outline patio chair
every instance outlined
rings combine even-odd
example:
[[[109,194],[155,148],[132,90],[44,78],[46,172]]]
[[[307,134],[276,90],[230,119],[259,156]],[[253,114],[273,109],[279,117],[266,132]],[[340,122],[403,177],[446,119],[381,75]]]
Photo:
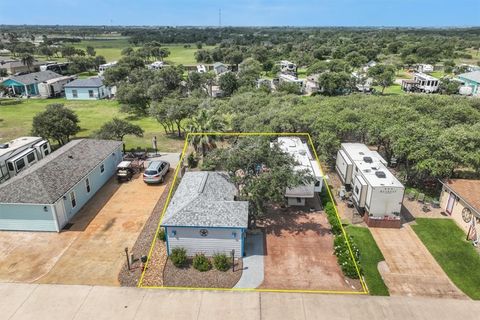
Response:
[[[431,211],[430,206],[428,203],[425,203],[422,207],[422,211],[426,213],[430,211]]]
[[[425,194],[423,193],[419,193],[417,199],[418,202],[423,203],[424,203],[425,199]]]
[[[407,197],[409,201],[414,201],[416,196],[416,193],[413,191],[411,191],[411,192],[407,194]]]

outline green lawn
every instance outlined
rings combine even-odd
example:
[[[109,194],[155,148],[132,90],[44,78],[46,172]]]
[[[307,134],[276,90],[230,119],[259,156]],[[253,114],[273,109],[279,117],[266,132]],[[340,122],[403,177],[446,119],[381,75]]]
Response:
[[[68,101],[62,98],[45,100],[35,99],[25,100],[22,104],[6,106],[0,106],[0,141],[7,141],[20,136],[29,135],[31,130],[32,117],[39,112],[43,111],[48,104],[55,103],[63,103],[69,108],[75,111],[79,117],[82,130],[76,137],[88,137],[104,123],[108,121],[114,117],[127,118],[126,114],[120,113],[118,102],[110,100],[82,101]],[[132,123],[139,125],[144,129],[145,133],[143,138],[128,136],[124,139],[127,149],[139,147],[144,148],[151,148],[151,139],[156,134],[158,146],[160,151],[169,152],[180,152],[183,146],[183,139],[164,135],[163,128],[152,118],[146,117],[138,119],[130,119]]]
[[[137,48],[128,42],[128,38],[124,37],[120,37],[117,39],[106,39],[84,40],[79,43],[74,44],[75,47],[84,49],[88,46],[94,47],[97,55],[101,55],[105,57],[108,62],[115,61],[121,58],[121,50],[127,47]],[[167,63],[174,64],[197,64],[194,55],[197,50],[196,44],[191,44],[191,47],[185,48],[183,44],[167,44],[162,46],[170,50],[170,55],[165,59]],[[215,46],[203,46],[204,49],[211,49]]]
[[[386,87],[384,91],[384,95],[402,95],[406,93],[402,90],[401,85],[397,84],[393,84],[392,86]],[[375,90],[376,90],[377,94],[381,94],[382,88],[383,87],[378,86],[374,86]]]
[[[464,232],[459,228],[453,220],[447,219],[438,219],[416,218],[417,225],[412,225],[413,229],[445,272],[454,283],[460,289],[472,299],[480,300],[480,253],[473,247],[471,243],[465,240],[466,236]]]
[[[347,233],[353,238],[360,251],[360,264],[369,290],[371,295],[388,296],[389,292],[381,277],[380,273],[378,271],[377,266],[379,262],[384,260],[384,258],[368,228],[351,226],[346,227]]]

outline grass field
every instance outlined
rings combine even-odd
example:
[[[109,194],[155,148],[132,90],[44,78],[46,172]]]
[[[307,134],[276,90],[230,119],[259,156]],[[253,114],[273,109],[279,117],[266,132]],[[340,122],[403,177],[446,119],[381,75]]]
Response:
[[[459,289],[473,299],[480,300],[480,255],[471,244],[465,240],[465,234],[456,224],[453,220],[447,219],[438,219],[416,218],[417,225],[412,225],[413,229],[442,268]]]
[[[4,142],[20,136],[30,135],[32,120],[35,115],[44,110],[47,105],[53,103],[64,103],[65,106],[75,111],[79,118],[82,130],[76,137],[89,137],[104,123],[115,117],[126,119],[127,115],[119,112],[119,106],[117,101],[104,100],[92,101],[68,101],[62,98],[58,99],[38,100],[34,99],[26,100],[22,104],[6,106],[0,106],[0,141]],[[158,147],[160,151],[169,152],[179,152],[183,146],[183,138],[179,139],[175,137],[166,136],[161,126],[152,118],[145,117],[138,119],[129,119],[131,122],[140,126],[144,129],[145,133],[143,138],[131,136],[126,136],[124,140],[127,149],[139,147],[144,148],[151,148],[151,139],[156,134]]]
[[[88,45],[94,47],[97,55],[101,55],[105,57],[108,62],[115,61],[121,58],[121,50],[127,47],[137,48],[128,42],[128,38],[124,37],[120,37],[117,39],[109,39],[87,40],[82,41],[74,46],[85,50]],[[171,44],[162,46],[170,50],[170,55],[164,60],[168,63],[173,64],[195,64],[196,62],[194,55],[198,49],[194,43],[189,48],[185,48],[183,44]],[[204,46],[203,49],[210,49],[214,46]]]
[[[377,268],[378,263],[384,260],[384,258],[368,228],[351,226],[347,226],[346,230],[349,235],[352,236],[361,253],[360,262],[369,291],[371,295],[388,296],[389,292]]]
[[[406,93],[402,90],[401,85],[397,84],[393,84],[392,86],[386,87],[384,91],[384,95],[402,95]],[[376,90],[377,94],[381,94],[381,92],[382,88],[379,86],[374,86],[375,90]]]

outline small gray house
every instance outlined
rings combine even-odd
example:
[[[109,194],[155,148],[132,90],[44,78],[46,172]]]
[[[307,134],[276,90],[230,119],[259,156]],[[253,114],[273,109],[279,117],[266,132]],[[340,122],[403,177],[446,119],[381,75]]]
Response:
[[[237,190],[233,183],[229,181],[228,174],[221,172],[187,172],[183,177],[176,191],[167,208],[162,224],[166,233],[167,252],[169,256],[174,248],[185,248],[189,257],[201,252],[207,256],[212,256],[216,253],[223,253],[230,255],[233,249],[236,258],[244,256],[244,247],[245,231],[248,226],[248,201],[235,201]]]
[[[122,141],[81,139],[72,141],[39,161],[4,183],[0,185],[0,230],[39,231],[53,231],[60,232],[62,229],[109,179],[115,173],[117,164],[122,160]]]

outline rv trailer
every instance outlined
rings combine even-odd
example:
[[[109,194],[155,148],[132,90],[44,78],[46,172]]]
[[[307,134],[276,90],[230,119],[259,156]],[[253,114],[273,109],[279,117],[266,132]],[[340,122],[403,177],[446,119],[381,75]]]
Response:
[[[15,176],[25,169],[42,159],[50,153],[51,149],[48,141],[38,137],[21,137],[8,142],[0,144],[0,183],[1,183]]]

